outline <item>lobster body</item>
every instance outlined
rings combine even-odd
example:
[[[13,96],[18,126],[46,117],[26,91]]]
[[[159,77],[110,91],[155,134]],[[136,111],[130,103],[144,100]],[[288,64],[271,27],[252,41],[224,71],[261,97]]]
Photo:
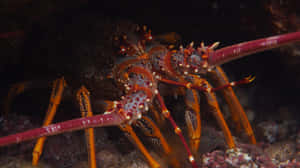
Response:
[[[237,126],[237,128],[243,127],[250,140],[254,145],[256,142],[252,129],[244,112],[232,89],[233,86],[250,82],[254,79],[248,78],[235,82],[229,82],[225,74],[219,65],[250,54],[277,47],[293,42],[300,41],[300,32],[293,33],[261,39],[235,45],[214,51],[219,43],[215,43],[209,46],[205,46],[202,42],[199,47],[194,48],[194,43],[189,44],[186,48],[181,47],[177,50],[173,50],[168,47],[155,42],[155,38],[152,37],[151,32],[144,27],[141,30],[138,26],[135,33],[126,35],[116,39],[119,43],[120,53],[124,56],[114,67],[111,74],[114,80],[119,84],[119,88],[123,90],[124,94],[119,100],[111,101],[105,101],[106,105],[106,110],[104,114],[93,116],[89,99],[89,92],[83,87],[79,90],[77,94],[83,118],[56,124],[48,125],[53,121],[47,119],[44,127],[22,133],[0,138],[0,146],[11,144],[40,137],[43,137],[53,135],[64,132],[82,129],[86,129],[87,140],[89,139],[88,147],[90,150],[91,161],[93,161],[91,168],[95,168],[94,149],[93,140],[93,131],[91,127],[118,126],[125,132],[129,133],[134,142],[145,156],[151,166],[156,168],[160,166],[151,156],[134,132],[131,126],[137,124],[142,128],[144,133],[148,136],[157,138],[162,145],[166,154],[170,154],[171,150],[161,133],[159,127],[144,114],[149,110],[151,106],[158,105],[159,109],[159,114],[169,120],[175,132],[179,137],[184,147],[187,152],[189,161],[194,168],[198,168],[192,154],[196,154],[199,146],[201,131],[201,127],[199,101],[199,96],[198,91],[204,92],[207,99],[207,104],[211,107],[211,111],[223,131],[229,148],[234,148],[235,144],[231,134],[218,105],[214,91],[221,90],[228,104],[231,111],[233,121]],[[177,125],[166,106],[162,97],[158,86],[160,82],[177,86],[183,88],[183,94],[187,108],[185,112],[185,117],[189,138],[190,145],[187,144],[181,130]],[[64,79],[55,82],[49,106],[50,111],[55,113],[56,108],[60,101],[64,84]],[[211,76],[216,79],[218,87],[214,88],[205,78],[199,75]],[[40,145],[34,152],[36,158],[34,163],[36,163],[41,153]],[[179,164],[172,162],[173,167]],[[53,118],[53,114],[48,118]]]
[[[110,105],[107,109],[106,113],[118,112],[125,116],[129,124],[136,121],[136,120],[141,119],[143,113],[149,109],[149,105],[151,104],[155,90],[157,90],[157,81],[151,77],[151,72],[147,67],[146,69],[147,65],[138,64],[134,65],[131,65],[129,69],[126,67],[126,72],[120,72],[123,74],[117,74],[123,77],[119,79],[126,89],[126,95],[122,96],[122,100],[113,102],[113,106]]]

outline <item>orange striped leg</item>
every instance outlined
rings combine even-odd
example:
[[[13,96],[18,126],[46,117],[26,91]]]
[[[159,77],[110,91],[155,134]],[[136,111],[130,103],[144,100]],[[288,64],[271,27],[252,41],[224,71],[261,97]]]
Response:
[[[167,142],[163,136],[161,132],[154,122],[149,118],[144,116],[142,116],[142,119],[138,121],[137,121],[136,125],[140,128],[142,129],[143,133],[147,136],[159,139],[160,142],[166,154],[169,154],[171,151],[171,149]]]
[[[242,125],[248,136],[250,141],[252,144],[256,144],[256,140],[251,126],[246,114],[238,99],[233,90],[232,87],[227,87],[229,88],[224,88],[221,92],[223,95],[229,107],[231,113],[232,119],[236,125],[238,132],[241,128],[240,124],[241,125]],[[215,70],[210,73],[211,77],[218,86],[221,86],[226,84],[229,83],[227,76],[221,67],[217,66]]]
[[[44,126],[51,124],[56,112],[56,110],[58,106],[60,103],[64,88],[66,85],[64,78],[63,77],[54,81],[53,86],[52,92],[51,94],[50,101],[46,115],[43,125]],[[32,154],[33,155],[32,164],[36,166],[38,163],[39,158],[42,153],[43,146],[46,139],[46,137],[42,137],[37,140],[37,141]]]
[[[138,126],[143,132],[146,136],[153,138],[158,139],[166,155],[170,157],[170,162],[173,168],[177,167],[176,168],[180,167],[178,160],[174,157],[172,158],[171,154],[170,156],[171,150],[171,149],[169,145],[166,140],[162,134],[160,130],[156,125],[150,118],[144,116],[139,120],[137,121],[136,126]]]
[[[89,117],[93,116],[93,113],[91,108],[90,97],[89,99],[90,94],[88,90],[83,86],[78,90],[76,97],[77,95],[77,99],[80,105],[80,109],[82,117]],[[87,146],[89,157],[89,168],[95,168],[97,167],[96,164],[95,145],[94,130],[93,128],[87,128],[89,129],[85,129],[85,133],[86,137]]]
[[[170,84],[178,86],[183,87],[190,89],[195,89],[199,91],[205,91],[213,92],[225,89],[226,88],[231,87],[237,85],[246,84],[251,82],[256,78],[254,77],[250,76],[241,80],[228,83],[224,85],[214,88],[209,88],[203,87],[200,85],[195,84],[190,82],[179,82],[167,79],[161,78],[160,77],[159,81]]]
[[[3,116],[7,116],[10,111],[10,108],[15,97],[20,94],[24,92],[27,87],[28,89],[28,86],[30,82],[21,82],[16,84],[15,84],[10,87],[12,88],[10,88],[7,96],[3,104],[4,109],[3,109],[4,111]]]
[[[133,129],[129,124],[125,124],[118,127],[120,128],[120,129],[126,133],[128,134],[126,134],[132,141],[133,139],[134,144],[139,148],[142,153],[146,158],[151,167],[152,168],[160,168],[160,167],[159,163],[155,161],[155,160],[149,153],[145,147],[137,136],[133,130]]]
[[[190,110],[187,110],[185,113],[185,118],[187,125],[189,135],[190,139],[190,146],[193,154],[195,155],[197,152],[200,144],[201,128],[200,108],[199,103],[200,98],[198,92],[195,90],[188,90],[186,91],[185,102]]]
[[[153,115],[155,119],[155,122],[158,123],[159,126],[162,127],[164,126],[165,122],[165,118],[162,116],[160,114],[155,108],[153,105],[150,105],[149,107],[151,112]]]
[[[235,147],[235,144],[233,138],[224,118],[220,110],[215,94],[212,92],[206,91],[208,92],[205,92],[209,106],[211,107],[210,111],[211,111],[217,120],[217,121],[223,132],[225,136],[225,139],[230,149]],[[211,86],[206,80],[205,82],[208,88],[212,87]]]
[[[160,104],[162,111],[163,116],[169,120],[174,129],[174,132],[178,135],[186,150],[188,154],[188,158],[193,168],[198,168],[198,167],[195,161],[191,151],[188,146],[180,128],[178,126],[171,115],[169,111],[166,107],[166,106],[162,97],[159,93],[157,89],[155,92],[155,93],[158,100]]]

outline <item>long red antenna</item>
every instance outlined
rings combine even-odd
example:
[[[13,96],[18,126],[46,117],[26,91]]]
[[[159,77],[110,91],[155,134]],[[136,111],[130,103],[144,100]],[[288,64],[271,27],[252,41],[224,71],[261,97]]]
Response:
[[[87,128],[96,127],[113,126],[117,126],[123,123],[124,119],[124,117],[123,117],[117,113],[113,113],[109,114],[97,115],[90,117],[80,118],[54,124],[53,124],[39,128],[34,129],[19,133],[0,138],[0,147],[2,146],[6,146],[12,144],[16,144],[21,142],[30,140],[45,136],[49,136],[59,134],[65,132],[69,132],[83,129]]]
[[[291,33],[275,36],[273,36],[256,40],[241,43],[237,44],[227,47],[219,49],[210,53],[208,60],[208,64],[212,66],[219,65],[223,64],[242,57],[255,53],[275,48],[295,42],[300,41],[300,32],[293,32],[295,33]]]
[[[10,32],[0,33],[0,39],[7,38],[19,37],[24,35],[24,32],[21,30],[17,30],[19,31]]]

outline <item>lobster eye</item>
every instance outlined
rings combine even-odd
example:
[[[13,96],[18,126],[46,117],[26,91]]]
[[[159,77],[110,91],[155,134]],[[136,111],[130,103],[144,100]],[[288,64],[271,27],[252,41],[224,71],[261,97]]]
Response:
[[[120,46],[120,53],[125,54],[126,52],[127,51],[125,46]]]
[[[144,36],[146,41],[150,41],[154,38],[153,37],[150,32],[146,33]]]
[[[147,40],[151,41],[153,38],[151,34],[147,36]]]

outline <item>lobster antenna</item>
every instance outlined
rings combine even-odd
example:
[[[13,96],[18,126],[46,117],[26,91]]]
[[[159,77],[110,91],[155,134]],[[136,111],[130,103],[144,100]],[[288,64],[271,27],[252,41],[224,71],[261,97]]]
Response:
[[[208,60],[209,65],[211,66],[215,66],[223,64],[242,57],[246,56],[263,51],[268,50],[282,46],[299,41],[300,41],[300,32],[295,32],[293,33],[289,33],[281,35],[273,36],[256,40],[245,42],[222,48],[210,53]]]

